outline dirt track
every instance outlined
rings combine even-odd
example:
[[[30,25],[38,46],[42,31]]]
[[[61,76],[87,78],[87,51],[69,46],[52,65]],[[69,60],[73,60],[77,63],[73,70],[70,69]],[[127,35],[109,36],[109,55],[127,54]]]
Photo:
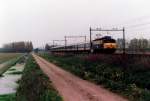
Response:
[[[63,96],[64,101],[129,101],[117,95],[112,93],[109,91],[102,88],[101,87],[87,81],[81,79],[75,76],[70,73],[63,70],[57,66],[53,64],[48,62],[44,59],[38,56],[33,54],[34,57],[41,68],[48,76],[52,82],[55,88],[57,89],[61,96]]]

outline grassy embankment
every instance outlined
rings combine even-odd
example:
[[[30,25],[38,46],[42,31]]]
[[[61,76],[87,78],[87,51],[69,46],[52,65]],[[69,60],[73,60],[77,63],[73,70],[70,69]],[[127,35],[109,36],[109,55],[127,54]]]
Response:
[[[16,97],[16,101],[62,101],[62,99],[58,94],[58,93],[53,87],[50,82],[48,77],[44,74],[43,73],[35,61],[32,56],[30,56],[25,66],[25,70],[24,68],[22,79],[19,82],[19,86],[17,90]]]
[[[144,58],[138,57],[140,58],[129,57],[125,57],[106,55],[96,56],[56,56],[45,54],[41,54],[41,56],[50,61],[67,70],[82,78],[93,82],[97,84],[102,85],[106,88],[112,91],[130,99],[132,101],[150,101],[150,68],[149,66],[150,58]]]

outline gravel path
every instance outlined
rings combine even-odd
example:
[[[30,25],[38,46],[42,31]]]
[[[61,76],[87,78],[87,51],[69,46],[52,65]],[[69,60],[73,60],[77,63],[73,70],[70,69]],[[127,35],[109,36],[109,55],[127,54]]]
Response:
[[[49,77],[52,82],[52,83],[56,89],[57,89],[61,96],[63,96],[64,101],[129,101],[115,94],[110,92],[111,91],[106,90],[103,88],[85,80],[83,80],[79,78],[68,72],[67,72],[55,65],[36,55],[34,53],[33,55],[36,61],[45,74]]]

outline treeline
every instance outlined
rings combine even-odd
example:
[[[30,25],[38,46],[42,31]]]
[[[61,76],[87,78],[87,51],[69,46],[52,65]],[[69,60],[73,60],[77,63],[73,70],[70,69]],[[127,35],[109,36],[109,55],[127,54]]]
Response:
[[[33,46],[32,42],[26,42],[20,41],[22,42],[15,42],[4,44],[2,49],[1,50],[1,51],[6,52],[31,52],[33,50]]]
[[[150,50],[150,40],[142,38],[141,39],[133,38],[135,39],[127,40],[126,41],[125,45],[126,43],[126,49],[134,51],[143,51]],[[123,39],[117,39],[117,42],[118,48],[122,49],[123,47]]]

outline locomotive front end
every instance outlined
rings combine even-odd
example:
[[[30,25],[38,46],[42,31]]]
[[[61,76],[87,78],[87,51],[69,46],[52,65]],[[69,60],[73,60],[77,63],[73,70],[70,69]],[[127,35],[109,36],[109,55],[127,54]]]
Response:
[[[104,36],[104,37],[97,39],[93,40],[92,50],[95,52],[108,53],[114,53],[115,52],[117,48],[117,44],[115,39],[113,39],[109,36]]]
[[[104,49],[116,49],[117,48],[117,44],[115,43],[104,43],[104,47],[103,45]]]

